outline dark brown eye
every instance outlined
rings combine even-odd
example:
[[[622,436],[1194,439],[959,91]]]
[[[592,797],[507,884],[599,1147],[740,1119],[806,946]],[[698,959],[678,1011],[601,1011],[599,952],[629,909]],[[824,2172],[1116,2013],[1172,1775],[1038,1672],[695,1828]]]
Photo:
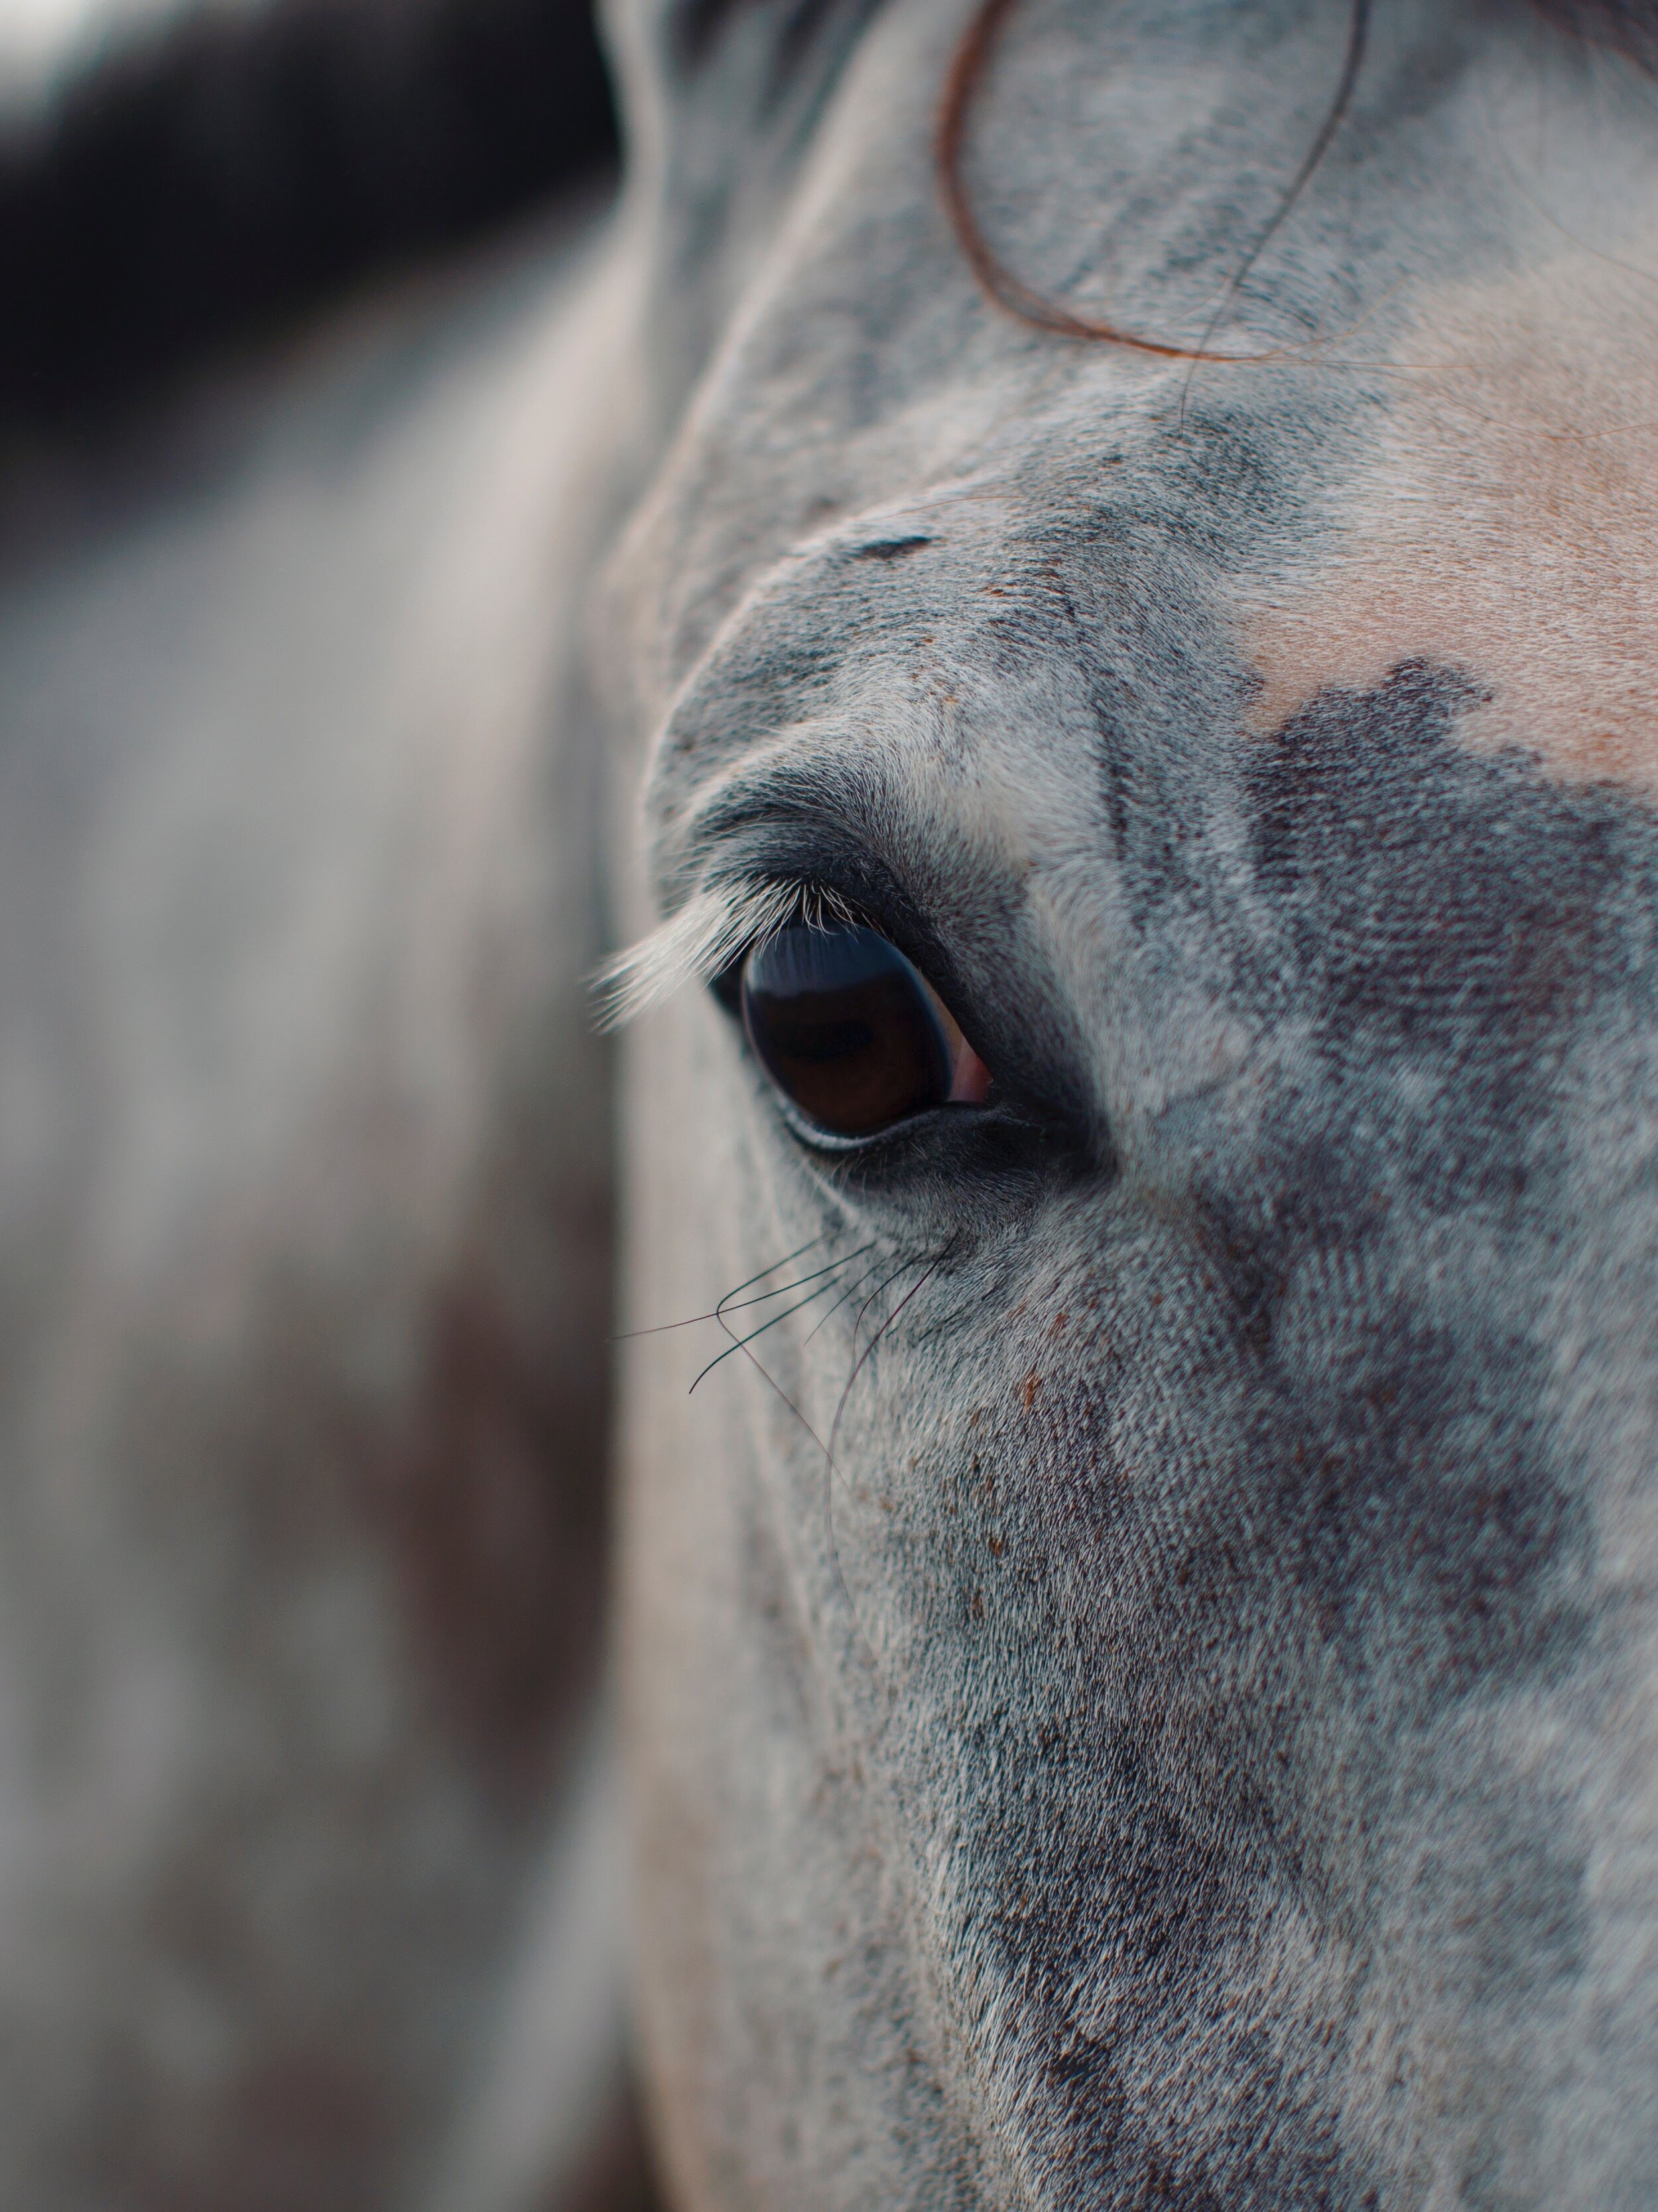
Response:
[[[785,929],[749,954],[742,976],[742,1016],[754,1050],[778,1086],[808,1120],[836,1136],[865,1138],[932,1108],[982,1101],[989,1087],[990,1074],[933,990],[897,948],[871,928],[801,924]]]

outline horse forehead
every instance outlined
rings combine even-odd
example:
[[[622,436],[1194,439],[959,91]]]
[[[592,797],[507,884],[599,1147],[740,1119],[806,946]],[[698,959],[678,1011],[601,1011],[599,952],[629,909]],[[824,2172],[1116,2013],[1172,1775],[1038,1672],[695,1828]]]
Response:
[[[932,150],[935,100],[965,13],[895,2],[865,30],[829,102],[768,206],[768,228],[724,249],[742,276],[681,250],[678,210],[668,205],[656,219],[691,320],[705,313],[704,295],[724,291],[718,340],[681,403],[676,434],[614,567],[625,588],[628,645],[657,679],[646,710],[652,720],[763,569],[835,524],[971,478],[979,495],[1036,480],[1038,499],[1058,487],[1043,464],[1067,441],[1084,453],[1179,402],[1178,377],[1129,352],[1055,346],[986,304],[943,218]],[[1040,8],[1017,27],[1020,60],[1034,67],[1064,27]],[[1230,183],[1224,167],[1170,191],[1201,215]],[[993,114],[982,136],[993,149],[1025,134]],[[1090,192],[1099,206],[1136,181],[1126,168]],[[1142,105],[1157,111],[1169,97],[1166,76],[1145,86]],[[1107,79],[1114,58],[1096,39],[1083,46]],[[708,134],[692,111],[681,134],[694,151]],[[1255,412],[1242,395],[1229,403],[1236,418]],[[1075,180],[1048,180],[1062,199]],[[675,106],[657,81],[658,106]],[[1166,495],[1143,488],[1154,508]]]
[[[1260,678],[1251,720],[1264,732],[1283,724],[1324,687],[1367,690],[1406,659],[1464,669],[1482,693],[1463,721],[1463,737],[1481,747],[1520,746],[1562,779],[1610,779],[1652,793],[1658,782],[1658,378],[1654,377],[1652,270],[1658,270],[1658,219],[1618,258],[1571,251],[1506,280],[1426,296],[1396,352],[1373,447],[1331,492],[1329,521],[1316,568],[1238,606],[1240,648]]]
[[[1065,405],[1002,436],[999,459],[966,482],[873,501],[762,568],[719,626],[684,690],[723,742],[685,746],[684,770],[699,781],[799,717],[841,732],[854,723],[913,786],[972,756],[975,777],[950,802],[1023,845],[1078,826],[1077,746],[1096,747],[1102,712],[1152,749],[1186,744],[1195,720],[1239,725],[1264,737],[1293,722],[1323,691],[1373,694],[1405,663],[1454,670],[1468,685],[1457,737],[1483,751],[1519,747],[1556,779],[1618,781],[1651,794],[1658,773],[1658,420],[1646,302],[1622,270],[1570,261],[1426,304],[1364,400],[1305,406],[1218,370],[1171,410],[1167,380],[1080,384]],[[1215,453],[1229,445],[1248,455],[1251,483],[1241,495]]]
[[[859,601],[808,556],[821,539],[900,542],[930,527],[920,514],[953,486],[952,537],[984,545],[990,517],[1003,516],[1007,564],[1017,567],[1044,522],[1072,538],[1072,577],[1090,556],[1076,538],[1102,517],[1092,557],[1120,596],[1093,609],[1103,630],[1135,626],[1134,565],[1185,593],[1203,618],[1185,624],[1188,664],[1244,669],[1258,696],[1250,720],[1264,733],[1328,687],[1364,691],[1409,659],[1457,667],[1480,696],[1463,726],[1474,744],[1522,744],[1557,774],[1652,781],[1658,408],[1649,335],[1658,245],[1658,193],[1640,164],[1619,174],[1619,235],[1600,252],[1519,201],[1424,243],[1418,269],[1399,243],[1414,221],[1410,197],[1382,160],[1360,202],[1366,225],[1315,222],[1297,258],[1367,304],[1345,337],[1253,368],[1157,364],[1109,347],[1082,348],[1024,331],[981,301],[940,218],[928,156],[929,113],[953,26],[896,5],[862,34],[856,83],[828,109],[631,539],[629,644],[658,676],[646,718],[657,723],[704,655],[730,672],[738,658],[714,647],[787,573],[795,635],[827,651],[869,649]],[[1564,124],[1571,188],[1582,198],[1596,159]],[[859,571],[867,610],[895,599],[874,561]],[[1193,203],[1225,181],[1200,166]],[[1453,130],[1440,148],[1449,171],[1459,159]],[[1040,47],[1044,10],[1019,35]],[[1490,92],[1471,79],[1464,106]]]

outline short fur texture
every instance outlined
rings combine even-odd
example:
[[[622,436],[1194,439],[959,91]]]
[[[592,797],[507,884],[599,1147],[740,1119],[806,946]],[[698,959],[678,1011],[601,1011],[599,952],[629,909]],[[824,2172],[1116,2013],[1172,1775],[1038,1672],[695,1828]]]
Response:
[[[1246,368],[1157,362],[1029,329],[987,304],[952,253],[926,167],[928,114],[967,10],[832,11],[781,95],[775,42],[758,15],[671,67],[671,12],[624,8],[660,300],[684,302],[657,356],[673,442],[613,566],[607,616],[623,725],[646,733],[652,896],[671,915],[720,876],[819,882],[873,916],[926,967],[1007,1088],[1003,1115],[926,1126],[850,1161],[800,1144],[717,1004],[695,997],[641,1029],[630,1073],[634,1310],[656,1322],[752,1280],[770,1332],[697,1390],[672,1336],[640,1340],[627,1379],[629,1729],[641,1814],[644,2017],[676,2201],[699,2212],[742,2206],[1633,2211],[1658,2196],[1658,1799],[1654,1759],[1654,946],[1657,667],[1618,594],[1654,617],[1649,246],[1658,232],[1658,152],[1639,78],[1521,11],[1382,9],[1348,125],[1227,313]],[[975,118],[969,177],[1002,250],[1042,290],[1191,343],[1313,131],[1341,62],[1339,9],[1030,4],[1015,10]],[[734,111],[753,118],[714,224],[702,178]],[[1563,617],[1581,598],[1625,645]]]
[[[1658,2196],[1658,857],[1653,313],[1658,129],[1629,61],[1516,4],[1382,4],[1350,116],[1244,284],[1226,289],[1327,113],[1348,24],[1325,0],[1022,0],[975,106],[966,171],[991,235],[1035,287],[1189,340],[1211,323],[1263,359],[1224,370],[1055,339],[987,303],[954,249],[932,169],[932,127],[967,0],[616,1],[631,170],[618,216],[360,313],[201,429],[189,465],[100,501],[46,467],[5,540],[0,899],[0,1298],[8,1318],[0,1487],[0,2198],[65,2210],[585,2212],[621,2101],[623,1822],[647,2095],[671,2203],[684,2212],[1645,2212]],[[717,994],[692,986],[641,1015],[623,1047],[619,1164],[627,1346],[617,1371],[623,1808],[595,1708],[609,1336],[610,1062],[586,1023],[582,981],[611,945],[636,1007],[799,909],[875,920],[932,978],[1000,1080],[1000,1103],[834,1155],[800,1139]]]

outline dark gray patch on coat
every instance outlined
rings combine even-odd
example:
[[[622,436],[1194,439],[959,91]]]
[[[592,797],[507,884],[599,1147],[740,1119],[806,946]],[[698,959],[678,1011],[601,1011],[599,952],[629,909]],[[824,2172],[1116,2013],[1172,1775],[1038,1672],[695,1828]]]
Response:
[[[1470,1745],[1503,1707],[1578,1677],[1594,1654],[1595,1437],[1562,1411],[1548,1295],[1576,1247],[1570,1114],[1584,1060],[1653,1034],[1658,821],[1625,790],[1552,782],[1524,756],[1475,751],[1458,732],[1479,686],[1458,672],[1409,665],[1370,694],[1324,694],[1271,738],[1224,739],[1231,785],[1152,810],[1158,745],[1118,739],[1106,772],[1132,796],[1108,809],[1104,833],[1148,944],[1191,937],[1258,1038],[1266,1097],[1245,1112],[1227,1087],[1175,1109],[1151,1170],[1129,1151],[1121,1180],[1089,1176],[1044,1208],[1040,1283],[1022,1275],[1023,1241],[976,1262],[986,1291],[946,1334],[967,1364],[938,1404],[975,1402],[971,1425],[921,1444],[912,1506],[890,1538],[894,1576],[929,1557],[918,1664],[890,1710],[890,1771],[926,1774],[938,1747],[908,1715],[955,1701],[954,1771],[937,1782],[961,1827],[960,1917],[945,1917],[963,1984],[993,1960],[1028,2039],[1020,2090],[1032,2135],[1079,2203],[1332,2208],[1394,2201],[1400,2179],[1366,2163],[1339,2119],[1365,1992],[1386,1981],[1388,1914],[1432,1952],[1478,2064],[1485,2019],[1555,2015],[1589,1959],[1588,1844],[1571,1806]],[[1299,1925],[1352,1962],[1330,2013],[1288,2026],[1284,1991],[1252,2014],[1264,1968]],[[1189,2035],[1202,2040],[1210,2116],[1188,2122],[1144,2095]],[[1215,823],[1243,820],[1242,863],[1215,848]]]

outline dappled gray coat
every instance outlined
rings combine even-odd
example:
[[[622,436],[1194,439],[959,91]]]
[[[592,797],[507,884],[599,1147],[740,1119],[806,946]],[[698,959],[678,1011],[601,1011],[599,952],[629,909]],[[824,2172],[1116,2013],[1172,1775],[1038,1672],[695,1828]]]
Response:
[[[666,2195],[683,2207],[1626,2212],[1658,2203],[1658,1604],[1655,522],[1658,125],[1637,66],[1519,6],[1379,3],[1339,128],[1300,179],[1364,21],[1319,4],[681,6],[620,0],[609,25],[626,97],[630,169],[616,212],[330,328],[116,483],[60,459],[20,469],[3,606],[0,1137],[7,1365],[0,1558],[0,2194],[25,2204],[534,2206],[589,2185],[632,2018]],[[848,1134],[798,1088],[763,1025],[764,954],[789,929],[884,945],[973,1079]],[[609,1311],[608,1088],[584,980],[616,947],[623,1350],[614,1389],[621,1542],[612,1706],[592,1656]],[[940,197],[934,116],[972,17],[998,33],[963,104],[965,216]]]

